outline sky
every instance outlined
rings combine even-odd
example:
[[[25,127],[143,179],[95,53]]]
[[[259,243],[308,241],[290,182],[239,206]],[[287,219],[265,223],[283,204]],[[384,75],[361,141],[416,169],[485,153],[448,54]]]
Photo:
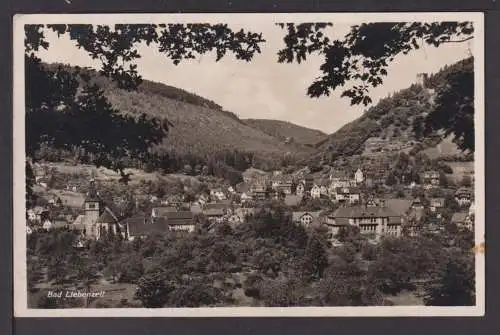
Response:
[[[359,117],[367,107],[351,106],[348,99],[340,97],[340,92],[334,92],[329,97],[311,98],[306,95],[307,88],[320,73],[319,68],[323,59],[318,56],[308,58],[307,62],[299,64],[278,64],[277,53],[284,45],[283,38],[285,33],[270,20],[250,20],[244,23],[230,24],[230,28],[237,29],[243,28],[250,31],[261,32],[266,42],[262,47],[262,53],[256,55],[251,62],[237,61],[231,54],[216,63],[214,55],[207,54],[199,57],[195,60],[185,61],[176,66],[153,46],[148,47],[141,45],[138,50],[142,57],[137,62],[139,72],[145,79],[166,84],[183,89],[214,101],[225,109],[234,113],[241,118],[257,118],[282,120],[329,133],[333,133],[345,124]],[[417,73],[434,73],[447,64],[451,64],[469,56],[472,49],[471,41],[467,43],[450,43],[437,48],[426,45],[408,55],[398,56],[390,65],[383,85],[371,90],[370,95],[375,102],[391,93],[407,87],[416,81]],[[39,52],[39,57],[44,61],[99,68],[99,64],[88,56],[84,50],[78,49],[68,36],[59,37],[48,30],[45,34],[50,46],[48,50]],[[342,38],[349,29],[351,23],[341,23],[328,30],[328,35],[331,39]],[[353,25],[361,22],[352,22]]]

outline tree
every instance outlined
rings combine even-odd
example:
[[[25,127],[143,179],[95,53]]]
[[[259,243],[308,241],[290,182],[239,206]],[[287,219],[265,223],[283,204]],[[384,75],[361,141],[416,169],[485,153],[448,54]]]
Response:
[[[36,54],[39,50],[50,48],[44,34],[46,29],[55,31],[58,35],[69,35],[79,49],[83,49],[93,58],[101,61],[100,74],[112,79],[119,88],[130,90],[136,89],[142,80],[134,63],[140,56],[137,50],[138,44],[144,42],[148,45],[157,45],[159,51],[172,60],[176,65],[185,59],[193,59],[197,55],[215,51],[218,61],[231,51],[237,59],[250,61],[256,53],[260,52],[259,44],[264,41],[261,35],[242,30],[235,32],[223,24],[212,25],[206,24],[115,25],[115,26],[79,24],[73,25],[25,25],[26,111],[27,140],[26,147],[27,156],[34,160],[36,151],[45,143],[56,149],[85,152],[83,153],[93,164],[110,168],[120,173],[123,182],[128,182],[130,175],[124,172],[124,159],[131,159],[148,162],[148,149],[162,141],[166,135],[170,123],[149,116],[145,113],[137,117],[126,115],[112,108],[97,84],[93,83],[87,72],[79,68],[67,70],[60,66],[53,70],[43,64]]]
[[[315,233],[310,236],[308,242],[306,246],[305,253],[303,260],[303,268],[305,275],[312,279],[318,279],[323,277],[324,271],[328,265],[328,260],[325,248],[326,241],[321,238],[321,236]]]
[[[156,271],[151,273],[147,274],[139,279],[137,286],[137,290],[135,294],[135,298],[141,301],[144,307],[149,308],[161,308],[168,301],[168,297],[169,293],[173,291],[173,287],[166,283],[164,274],[159,271]]]
[[[470,306],[475,304],[475,275],[472,257],[465,259],[461,257],[451,257],[439,271],[430,283],[426,284],[424,301],[427,306]]]

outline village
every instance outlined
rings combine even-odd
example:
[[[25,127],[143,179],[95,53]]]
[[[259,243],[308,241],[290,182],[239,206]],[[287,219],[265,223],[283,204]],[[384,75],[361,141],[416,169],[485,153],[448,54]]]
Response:
[[[337,236],[342,227],[354,226],[374,244],[385,236],[417,236],[423,229],[437,233],[448,223],[473,231],[474,227],[474,197],[473,184],[466,183],[452,187],[440,185],[440,174],[436,171],[426,171],[420,175],[421,184],[412,183],[406,186],[407,192],[400,192],[395,196],[390,197],[374,193],[374,184],[390,191],[392,187],[384,184],[384,178],[375,178],[361,168],[351,171],[337,171],[324,178],[316,178],[305,168],[290,174],[277,171],[267,173],[257,170],[244,174],[243,182],[235,186],[207,187],[196,194],[168,195],[161,197],[145,194],[140,199],[147,204],[139,207],[139,196],[134,197],[132,207],[126,214],[119,210],[116,202],[106,201],[100,197],[100,186],[91,176],[83,186],[84,202],[75,210],[68,210],[68,205],[58,197],[51,197],[44,206],[37,205],[27,211],[27,234],[37,230],[49,230],[61,228],[77,231],[81,239],[78,245],[83,246],[83,240],[98,240],[106,233],[117,234],[130,241],[150,235],[170,231],[183,231],[190,233],[203,226],[206,231],[211,231],[218,225],[226,223],[232,226],[245,224],[254,213],[267,203],[273,202],[285,207],[293,222],[308,228],[322,228],[326,230],[329,241],[334,245],[340,245]],[[36,177],[39,188],[48,189],[46,173]],[[68,182],[64,188],[71,191],[77,191],[77,187]],[[411,195],[414,189],[422,190],[417,197]]]

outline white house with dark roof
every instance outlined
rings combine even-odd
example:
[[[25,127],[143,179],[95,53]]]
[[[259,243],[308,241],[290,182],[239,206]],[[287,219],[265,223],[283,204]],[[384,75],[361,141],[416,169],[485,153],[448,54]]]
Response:
[[[295,223],[303,225],[305,227],[310,227],[313,223],[318,222],[319,217],[321,213],[320,211],[316,211],[308,212],[303,211],[299,212],[292,212],[292,221]]]
[[[360,184],[364,182],[365,178],[364,179],[364,175],[361,169],[359,167],[354,174],[354,180],[356,184]]]

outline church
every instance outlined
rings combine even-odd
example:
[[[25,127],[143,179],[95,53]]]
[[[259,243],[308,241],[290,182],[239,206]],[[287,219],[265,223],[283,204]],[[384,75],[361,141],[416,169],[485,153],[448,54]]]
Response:
[[[120,227],[118,217],[100,198],[95,185],[95,182],[92,180],[84,201],[84,207],[85,213],[77,217],[74,223],[77,224],[82,224],[84,227],[84,234],[86,238],[93,239],[99,239],[107,232],[111,232],[115,234],[122,233]]]

